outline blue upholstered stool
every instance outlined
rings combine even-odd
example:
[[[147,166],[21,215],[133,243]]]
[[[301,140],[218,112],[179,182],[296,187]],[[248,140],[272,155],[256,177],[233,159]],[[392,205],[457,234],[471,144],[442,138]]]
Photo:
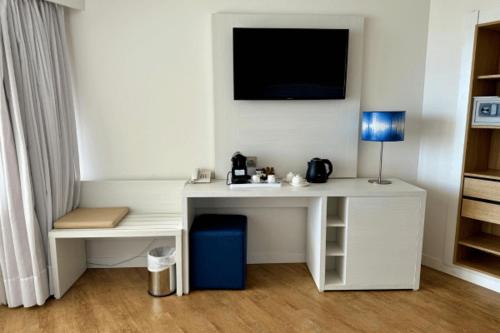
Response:
[[[236,215],[219,215],[207,214],[196,217],[190,231],[190,287],[193,289],[244,289],[246,282],[246,268],[247,220],[246,216]]]

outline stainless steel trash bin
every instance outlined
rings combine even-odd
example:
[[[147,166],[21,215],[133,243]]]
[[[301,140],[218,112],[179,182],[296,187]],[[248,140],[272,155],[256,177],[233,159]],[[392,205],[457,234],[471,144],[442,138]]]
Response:
[[[176,288],[175,277],[176,277],[175,272],[176,268],[174,264],[162,270],[155,272],[148,271],[149,279],[148,289],[148,293],[153,296],[166,296],[171,294],[175,292]]]
[[[148,254],[148,293],[153,296],[166,296],[175,292],[176,288],[176,282],[175,249],[167,247],[162,247],[151,250]]]

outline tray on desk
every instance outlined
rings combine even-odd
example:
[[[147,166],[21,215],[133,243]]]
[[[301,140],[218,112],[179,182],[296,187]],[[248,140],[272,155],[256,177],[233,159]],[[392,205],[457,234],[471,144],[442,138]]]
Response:
[[[252,188],[279,188],[282,186],[282,182],[278,180],[274,183],[270,183],[264,182],[256,183],[250,182],[242,184],[231,184],[229,185],[230,189]]]

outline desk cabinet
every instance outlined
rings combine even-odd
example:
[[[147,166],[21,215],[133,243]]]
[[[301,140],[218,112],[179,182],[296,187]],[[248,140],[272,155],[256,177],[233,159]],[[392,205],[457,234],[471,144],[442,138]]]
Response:
[[[348,258],[346,266],[346,287],[360,289],[413,288],[418,289],[416,282],[416,264],[420,252],[420,242],[422,229],[420,225],[421,202],[416,197],[399,197],[395,198],[348,198],[346,257]]]
[[[324,279],[315,279],[320,290],[379,289],[418,289],[419,283],[423,225],[423,214],[425,201],[422,196],[406,196],[394,197],[329,197],[324,201],[326,205],[325,241],[317,252],[324,253],[324,260],[323,267],[319,269],[324,272]],[[312,261],[308,261],[308,266],[312,267]],[[307,222],[314,225],[314,219]]]
[[[196,215],[215,208],[230,209],[231,213],[264,207],[277,209],[275,217],[282,215],[277,210],[300,207],[307,210],[305,235],[297,235],[305,238],[305,261],[318,290],[419,289],[419,283],[426,194],[424,190],[399,180],[393,180],[392,185],[382,186],[371,184],[365,179],[334,179],[325,184],[316,184],[303,188],[296,188],[286,185],[280,188],[268,189],[230,190],[222,181],[201,185],[187,185],[184,195],[184,229],[185,263],[189,262],[187,237],[191,223]],[[185,293],[189,292],[189,267],[187,263],[184,267],[185,273]],[[252,227],[251,217],[248,228]]]

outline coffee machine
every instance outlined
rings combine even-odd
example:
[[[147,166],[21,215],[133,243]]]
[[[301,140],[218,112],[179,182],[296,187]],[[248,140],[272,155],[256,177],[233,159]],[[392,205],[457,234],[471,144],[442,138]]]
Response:
[[[250,176],[248,175],[247,164],[247,158],[239,152],[235,152],[231,159],[232,164],[231,175],[231,184],[243,184],[248,183]]]

